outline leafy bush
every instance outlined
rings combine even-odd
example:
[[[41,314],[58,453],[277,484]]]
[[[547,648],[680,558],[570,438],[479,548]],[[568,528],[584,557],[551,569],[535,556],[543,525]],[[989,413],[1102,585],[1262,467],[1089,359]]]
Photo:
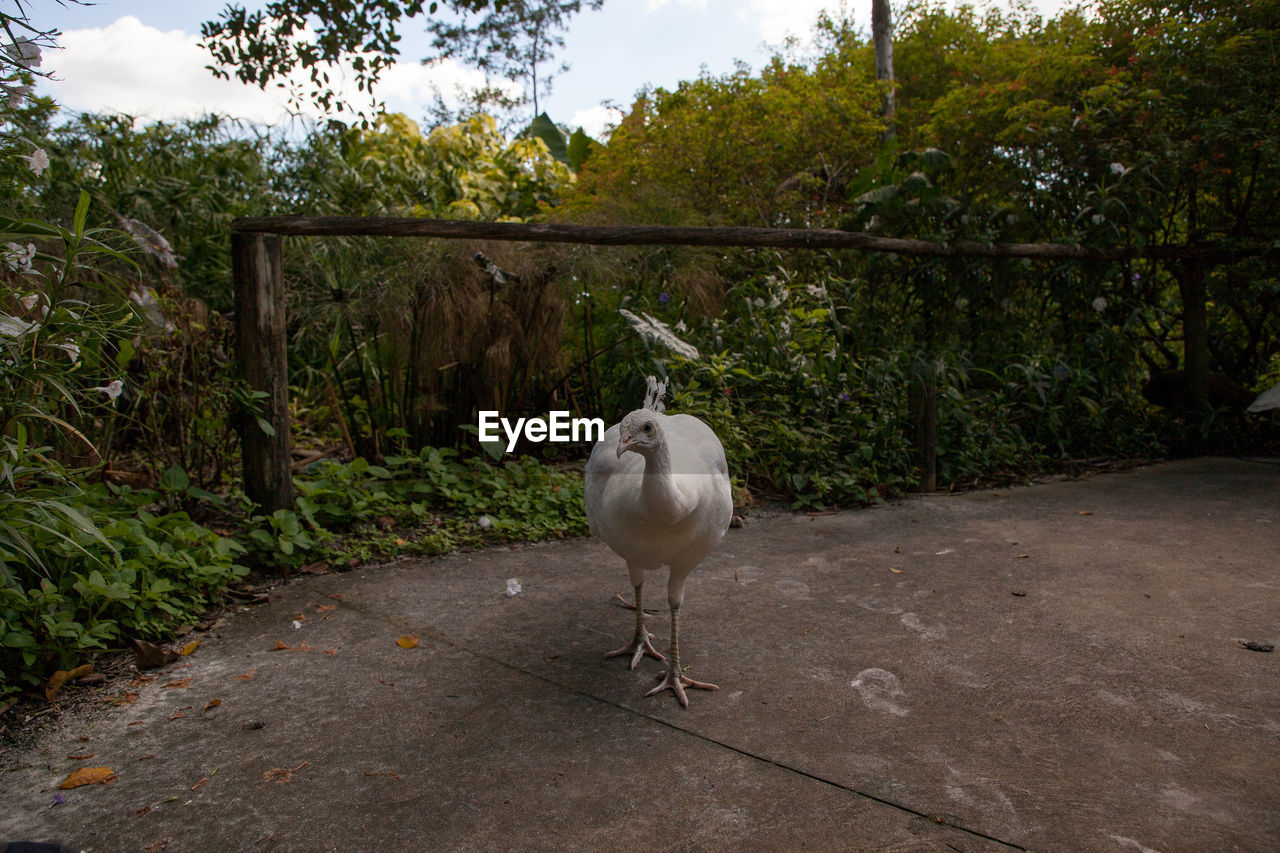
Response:
[[[281,510],[271,517],[249,519],[250,543],[264,561],[293,567],[313,558],[344,562],[350,559],[386,558],[400,554],[434,554],[501,541],[524,541],[586,533],[581,473],[555,470],[529,457],[496,466],[478,459],[462,460],[454,450],[427,447],[415,454],[389,455],[381,466],[360,458],[346,464],[327,460],[315,463],[307,476],[297,478],[297,512]]]
[[[160,639],[210,606],[229,581],[248,572],[237,561],[245,547],[192,521],[185,512],[154,513],[148,509],[160,499],[160,493],[98,484],[82,489],[67,481],[56,487],[47,484],[37,502],[7,507],[3,517],[6,525],[22,520],[20,512],[27,511],[23,552],[3,552],[4,579],[0,591],[0,696],[24,684],[37,685],[55,669],[72,667],[91,651],[117,648],[132,637]]]

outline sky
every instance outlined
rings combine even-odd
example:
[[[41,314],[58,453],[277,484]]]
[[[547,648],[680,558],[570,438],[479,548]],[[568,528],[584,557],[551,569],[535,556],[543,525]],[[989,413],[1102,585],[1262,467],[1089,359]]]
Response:
[[[552,92],[539,104],[553,120],[601,138],[646,85],[670,88],[705,71],[717,75],[731,72],[739,60],[758,70],[789,35],[806,42],[821,9],[838,7],[842,0],[607,0],[600,11],[585,10],[571,20],[558,58],[570,63],[570,70],[553,79]],[[283,92],[215,79],[205,67],[210,59],[199,43],[200,23],[216,18],[228,0],[94,0],[93,5],[45,1],[32,6],[33,25],[61,30],[59,50],[47,52],[41,70],[52,71],[55,79],[40,82],[38,90],[53,96],[64,109],[74,112],[120,111],[148,120],[167,120],[213,112],[275,125],[288,119]],[[438,85],[447,98],[458,85],[476,85],[484,79],[478,72],[450,61],[426,67],[416,60],[431,54],[429,38],[415,19],[405,27],[401,62],[384,74],[377,93],[391,110],[422,119]],[[844,0],[844,7],[853,20],[870,22],[870,0]],[[1032,4],[1050,15],[1063,0],[1041,0]],[[252,10],[265,5],[259,0],[238,0]]]

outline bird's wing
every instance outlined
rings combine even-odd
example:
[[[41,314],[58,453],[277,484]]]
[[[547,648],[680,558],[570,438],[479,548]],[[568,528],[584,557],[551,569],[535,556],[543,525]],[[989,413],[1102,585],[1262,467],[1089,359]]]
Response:
[[[711,427],[696,417],[685,414],[667,416],[662,427],[672,457],[674,473],[697,474],[708,474],[718,478],[729,479],[727,462],[722,443]]]

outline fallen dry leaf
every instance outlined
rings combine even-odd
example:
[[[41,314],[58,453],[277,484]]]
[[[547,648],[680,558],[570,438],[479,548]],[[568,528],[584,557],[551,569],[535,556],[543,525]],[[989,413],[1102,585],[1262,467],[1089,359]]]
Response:
[[[251,680],[255,677],[258,667],[255,666],[253,669],[245,673],[240,674],[235,677],[239,680]]]
[[[143,848],[144,853],[161,853],[168,849],[168,838],[160,838]],[[145,811],[140,811],[139,814],[145,814]],[[150,811],[150,807],[146,807],[146,811]]]
[[[891,568],[889,569],[892,573],[896,573],[899,574],[903,573],[903,570],[895,568]]]
[[[117,780],[116,774],[109,767],[103,766],[101,767],[81,768],[71,772],[58,787],[62,789],[71,789],[90,784],[102,784]]]
[[[1082,516],[1088,516],[1093,514],[1093,510],[1082,510],[1077,513]]]
[[[323,650],[324,654],[332,656],[332,655],[336,655],[340,647],[335,647],[335,648]]]
[[[277,640],[271,650],[273,651],[284,650],[289,650],[292,648],[281,641]]]
[[[1021,553],[1016,555],[1017,559],[1029,558],[1031,554],[1025,553]]]
[[[189,677],[185,678],[171,680],[167,684],[161,685],[161,689],[184,689],[189,687],[192,682],[192,678]]]
[[[200,640],[196,640],[185,645],[179,652],[182,656],[189,656],[197,649],[200,644]]]
[[[57,670],[50,678],[45,690],[46,699],[51,702],[60,688],[67,682],[92,673],[94,668],[92,664],[84,664],[69,671]]]
[[[137,760],[141,761],[144,760],[150,760],[156,758],[155,754],[148,754],[140,756]]]
[[[208,777],[202,777],[198,782],[191,786],[189,790],[193,791],[201,787],[204,783],[208,781]]]
[[[135,655],[135,663],[139,670],[159,667],[177,660],[178,654],[172,650],[147,641],[134,639]]]
[[[396,642],[398,646],[407,649],[417,648],[419,641],[418,635],[405,635],[398,638]]]
[[[182,709],[173,714],[169,719],[174,720],[184,717],[186,714],[186,709]]]
[[[96,755],[96,753],[90,753],[92,754],[74,755],[68,755],[67,758],[71,760],[86,760],[90,759]]]
[[[217,698],[214,698],[207,703],[202,709],[201,714],[205,713],[212,709],[217,708],[221,703],[221,699]]]
[[[336,609],[336,605],[330,605],[320,604],[315,607],[315,613],[327,613]]]
[[[305,761],[296,767],[291,769],[279,768],[274,768],[265,772],[263,778],[263,782],[274,782],[281,784],[291,781],[292,775],[310,762]]]

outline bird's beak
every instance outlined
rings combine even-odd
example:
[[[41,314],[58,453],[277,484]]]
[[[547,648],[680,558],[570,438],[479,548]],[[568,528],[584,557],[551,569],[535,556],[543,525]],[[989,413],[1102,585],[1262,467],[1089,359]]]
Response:
[[[620,458],[627,450],[631,449],[631,445],[633,440],[629,432],[621,432],[619,442],[617,448],[617,457]]]

